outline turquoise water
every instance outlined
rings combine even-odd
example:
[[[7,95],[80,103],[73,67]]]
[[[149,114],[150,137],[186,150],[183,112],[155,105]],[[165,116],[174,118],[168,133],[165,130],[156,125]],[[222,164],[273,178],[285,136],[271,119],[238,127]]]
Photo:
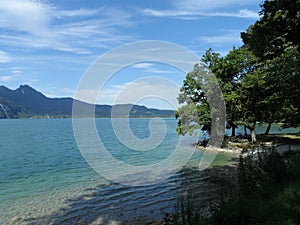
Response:
[[[76,223],[87,224],[108,224],[110,220],[122,222],[135,217],[160,218],[167,213],[171,213],[179,197],[183,192],[196,189],[199,197],[205,199],[209,196],[210,188],[206,187],[205,178],[201,172],[197,171],[197,166],[202,155],[201,151],[196,151],[188,164],[181,170],[169,177],[164,181],[145,186],[125,186],[106,179],[97,173],[86,163],[77,146],[74,137],[71,119],[18,119],[14,120],[0,120],[0,224],[72,224]],[[172,153],[178,142],[176,131],[177,121],[173,119],[164,119],[166,127],[166,135],[161,143],[155,149],[148,151],[134,151],[120,142],[115,134],[109,119],[96,119],[97,131],[104,145],[115,158],[129,164],[136,165],[144,165],[156,163],[166,158]],[[151,134],[148,126],[150,119],[130,119],[130,127],[133,134],[139,138],[147,140]],[[193,151],[192,144],[197,139],[188,136],[181,147],[183,151]],[[215,160],[217,164],[230,160],[233,155],[219,154]],[[103,159],[103,164],[108,167],[113,167],[107,163]],[[122,175],[122,171],[112,170],[116,173]]]

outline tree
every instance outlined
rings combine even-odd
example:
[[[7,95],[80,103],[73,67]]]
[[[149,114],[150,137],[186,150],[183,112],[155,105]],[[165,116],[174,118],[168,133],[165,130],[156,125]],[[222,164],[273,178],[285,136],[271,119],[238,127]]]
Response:
[[[262,9],[260,13],[261,17],[256,23],[249,27],[247,31],[241,34],[245,47],[254,53],[258,58],[260,62],[256,72],[261,74],[261,79],[265,81],[264,91],[265,89],[264,98],[261,105],[262,122],[267,122],[269,125],[265,133],[268,134],[270,127],[273,122],[284,122],[284,127],[296,126],[300,124],[299,113],[300,108],[299,99],[299,71],[300,59],[299,55],[300,17],[300,0],[267,0],[261,5]]]
[[[179,118],[177,132],[182,135],[188,133],[192,134],[195,130],[200,129],[209,133],[210,137],[209,144],[215,146],[220,146],[224,137],[225,129],[225,117],[226,113],[224,101],[222,94],[222,92],[216,79],[204,62],[200,62],[194,66],[194,70],[187,74],[180,91],[181,91],[178,98],[179,104],[185,104],[176,111],[176,118]]]
[[[178,109],[175,113],[176,118],[179,118],[177,130],[178,134],[184,135],[188,133],[192,134],[195,130],[199,129],[210,132],[211,122],[211,118],[209,106],[207,97],[204,92],[203,85],[203,76],[206,72],[201,64],[196,64],[193,70],[186,75],[186,79],[183,81],[183,85],[180,90],[181,93],[179,94],[178,99],[179,104],[185,104]]]

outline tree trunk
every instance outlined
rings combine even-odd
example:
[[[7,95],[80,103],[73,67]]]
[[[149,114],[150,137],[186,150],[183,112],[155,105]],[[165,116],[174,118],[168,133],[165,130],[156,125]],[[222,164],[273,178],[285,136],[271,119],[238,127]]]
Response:
[[[232,127],[232,132],[231,136],[233,137],[237,136],[236,135],[235,129],[236,129],[234,125]]]
[[[252,140],[251,139],[252,143],[255,143],[256,141],[256,139],[255,126],[254,129],[252,127],[251,132],[251,138]]]
[[[246,125],[249,130],[250,130],[251,136],[251,142],[254,143],[255,143],[257,139],[256,138],[256,134],[255,129],[256,125],[256,121],[254,121],[252,126],[248,124],[249,125]]]
[[[271,128],[272,122],[270,122],[269,121],[268,126],[264,134],[267,135],[269,134]]]
[[[247,128],[244,124],[244,135],[247,136]]]

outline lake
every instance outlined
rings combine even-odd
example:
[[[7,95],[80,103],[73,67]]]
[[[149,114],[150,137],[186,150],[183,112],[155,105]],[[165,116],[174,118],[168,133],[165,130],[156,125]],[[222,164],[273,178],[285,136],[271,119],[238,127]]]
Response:
[[[157,182],[143,183],[143,179],[133,174],[129,177],[123,176],[124,172],[104,158],[100,159],[102,168],[108,169],[113,176],[122,178],[128,184],[135,184],[133,179],[139,179],[137,185],[128,185],[120,183],[116,180],[109,180],[91,168],[85,160],[78,147],[73,132],[72,119],[15,119],[11,120],[0,120],[0,224],[108,224],[114,222],[124,222],[137,217],[154,219],[161,218],[167,213],[172,213],[177,202],[182,194],[191,191],[195,192],[199,201],[207,199],[214,190],[206,183],[207,177],[197,169],[202,155],[200,151],[194,149],[192,145],[198,137],[186,136],[179,146],[179,138],[176,133],[177,120],[173,119],[163,119],[163,127],[158,123],[153,126],[156,130],[165,129],[165,133],[160,144],[153,149],[141,151],[133,150],[121,141],[116,134],[109,119],[96,119],[95,122],[99,137],[109,153],[117,160],[135,166],[152,165],[169,157],[177,146],[181,152],[192,152],[192,157],[183,167],[179,166],[177,170],[161,179],[157,179]],[[129,126],[133,135],[145,142],[150,139],[151,133],[149,126],[150,119],[129,119]],[[231,159],[234,155],[219,153],[212,164],[223,164]],[[95,144],[86,137],[85,147],[90,148]],[[127,119],[116,119],[118,124],[122,124]],[[88,136],[84,129],[82,133]],[[179,163],[174,160],[173,164]],[[124,128],[124,132],[129,132]]]

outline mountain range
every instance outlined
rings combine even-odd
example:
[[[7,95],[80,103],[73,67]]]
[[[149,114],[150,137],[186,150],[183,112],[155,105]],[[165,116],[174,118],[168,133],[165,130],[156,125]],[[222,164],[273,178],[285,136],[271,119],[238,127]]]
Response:
[[[27,85],[22,85],[14,91],[4,86],[0,86],[0,118],[17,118],[40,117],[72,117],[72,109],[73,103],[76,103],[80,108],[85,109],[95,108],[95,117],[110,118],[113,108],[113,117],[131,117],[135,118],[144,117],[174,117],[174,110],[164,110],[148,108],[144,106],[130,104],[106,105],[92,105],[69,97],[65,98],[49,98]]]

